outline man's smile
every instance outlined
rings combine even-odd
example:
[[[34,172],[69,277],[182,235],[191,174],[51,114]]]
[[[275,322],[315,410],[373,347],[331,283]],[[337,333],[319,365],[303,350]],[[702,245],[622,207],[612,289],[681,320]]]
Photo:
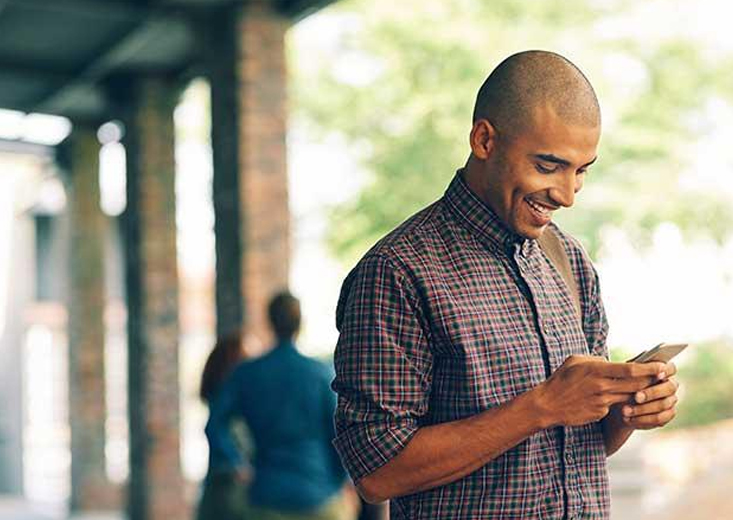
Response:
[[[525,196],[524,200],[530,209],[531,214],[534,218],[535,223],[540,226],[545,225],[551,221],[553,211],[557,209],[557,207],[544,204]]]

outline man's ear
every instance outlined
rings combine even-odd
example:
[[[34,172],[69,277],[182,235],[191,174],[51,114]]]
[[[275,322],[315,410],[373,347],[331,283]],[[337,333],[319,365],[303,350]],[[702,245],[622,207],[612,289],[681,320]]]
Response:
[[[485,119],[478,119],[473,126],[470,135],[470,144],[472,153],[477,159],[484,160],[488,159],[490,155],[493,151],[496,145],[497,134],[495,129],[489,120]]]

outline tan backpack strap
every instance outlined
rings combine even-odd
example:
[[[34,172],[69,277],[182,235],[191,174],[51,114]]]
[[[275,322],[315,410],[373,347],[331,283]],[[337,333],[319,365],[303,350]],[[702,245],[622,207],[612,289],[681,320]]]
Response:
[[[566,251],[559,238],[553,228],[548,226],[543,232],[537,240],[540,247],[559,273],[566,284],[569,290],[573,304],[575,308],[576,315],[581,325],[581,329],[583,324],[579,291],[574,277],[572,273],[570,262]]]

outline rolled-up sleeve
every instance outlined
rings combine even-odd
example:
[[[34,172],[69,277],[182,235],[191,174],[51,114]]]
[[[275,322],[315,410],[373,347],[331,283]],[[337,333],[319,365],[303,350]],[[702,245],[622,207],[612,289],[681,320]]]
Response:
[[[346,469],[355,482],[379,468],[398,454],[412,438],[428,408],[431,380],[432,358],[418,299],[413,287],[390,259],[379,255],[365,257],[349,275],[343,285],[337,311],[337,325],[340,334],[334,358],[336,373],[332,388],[339,394],[335,419],[336,433],[334,444]]]

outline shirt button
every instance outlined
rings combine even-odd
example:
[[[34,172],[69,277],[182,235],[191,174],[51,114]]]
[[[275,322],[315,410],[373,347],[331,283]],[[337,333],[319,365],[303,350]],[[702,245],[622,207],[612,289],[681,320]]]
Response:
[[[565,461],[568,465],[572,465],[574,463],[574,459],[572,454],[570,453],[565,453]]]

